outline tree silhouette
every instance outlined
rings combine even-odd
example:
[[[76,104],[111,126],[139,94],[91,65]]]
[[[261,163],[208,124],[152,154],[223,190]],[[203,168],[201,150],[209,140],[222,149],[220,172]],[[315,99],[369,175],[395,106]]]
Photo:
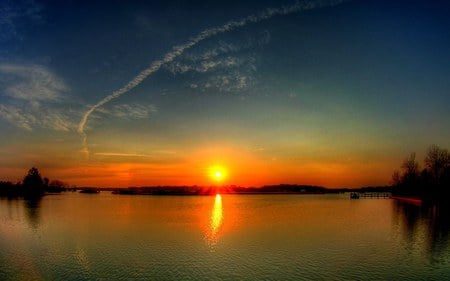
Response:
[[[23,181],[23,185],[25,196],[41,196],[44,192],[44,182],[38,169],[34,167],[32,167],[28,172],[28,174],[24,177]]]
[[[450,154],[447,149],[443,149],[435,145],[431,145],[428,149],[424,162],[424,169],[420,171],[419,164],[416,160],[415,153],[411,153],[410,156],[405,159],[401,167],[401,172],[395,171],[392,176],[392,183],[394,187],[393,191],[395,194],[411,196],[418,196],[431,201],[437,202],[450,201]]]
[[[450,168],[450,154],[446,149],[442,149],[436,145],[431,145],[428,150],[427,154],[424,161],[426,168],[431,176],[432,180],[432,184],[439,185],[443,183],[444,179]]]
[[[402,182],[402,176],[398,170],[395,170],[392,175],[391,180],[391,184],[394,186],[399,186]]]
[[[62,181],[58,180],[53,180],[49,182],[49,183],[45,188],[47,192],[58,193],[64,191],[65,191],[68,186],[68,184]]]
[[[411,152],[410,156],[405,159],[402,165],[402,168],[404,172],[403,175],[403,181],[408,184],[414,183],[416,182],[419,175],[419,165],[417,161],[415,159],[416,154]]]

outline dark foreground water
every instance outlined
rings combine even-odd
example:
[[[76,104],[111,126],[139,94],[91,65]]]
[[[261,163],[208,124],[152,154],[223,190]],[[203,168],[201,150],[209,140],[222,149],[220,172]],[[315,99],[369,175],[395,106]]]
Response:
[[[386,199],[371,199],[349,200],[347,196],[333,195],[268,195],[184,197],[118,196],[103,192],[97,195],[73,193],[47,196],[37,201],[0,199],[0,280],[103,280],[132,279],[155,280],[450,280],[449,214],[435,207],[422,208]]]

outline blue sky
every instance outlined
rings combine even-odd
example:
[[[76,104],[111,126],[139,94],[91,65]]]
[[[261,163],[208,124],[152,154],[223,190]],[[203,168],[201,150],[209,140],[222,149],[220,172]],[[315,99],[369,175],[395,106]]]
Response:
[[[75,184],[86,185],[206,184],[209,180],[202,180],[202,171],[217,162],[229,167],[230,184],[251,185],[284,182],[319,184],[330,186],[351,186],[388,183],[391,173],[408,153],[415,151],[421,156],[428,145],[433,144],[448,148],[450,143],[450,81],[450,4],[444,1],[311,1],[290,1],[116,1],[3,1],[0,5],[0,114],[2,179],[17,180],[32,165],[38,166],[51,177],[57,177]],[[83,117],[94,106],[135,79],[155,63],[161,62],[155,71],[134,83],[134,87],[90,112],[81,135],[79,127]],[[212,34],[212,29],[247,19],[246,23]],[[187,47],[168,61],[166,55],[175,53],[174,46]],[[203,30],[210,35],[196,41]]]

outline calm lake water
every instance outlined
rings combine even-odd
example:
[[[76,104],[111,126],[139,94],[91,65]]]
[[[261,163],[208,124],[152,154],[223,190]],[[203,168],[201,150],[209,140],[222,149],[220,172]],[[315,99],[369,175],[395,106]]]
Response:
[[[154,280],[450,280],[450,213],[432,207],[426,208],[403,204],[391,199],[370,199],[350,200],[347,195],[261,195],[183,196],[123,196],[102,192],[96,195],[72,193],[45,196],[38,201],[0,199],[0,280],[104,280],[131,279]]]

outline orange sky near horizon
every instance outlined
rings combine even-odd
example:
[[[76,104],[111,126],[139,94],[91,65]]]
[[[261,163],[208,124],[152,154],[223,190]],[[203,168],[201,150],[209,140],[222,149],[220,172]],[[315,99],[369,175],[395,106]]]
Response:
[[[355,187],[373,185],[385,185],[389,183],[389,177],[397,163],[390,167],[379,161],[366,162],[345,160],[341,162],[335,161],[308,161],[304,163],[294,159],[284,159],[270,158],[254,153],[237,149],[229,148],[210,147],[191,152],[175,161],[165,162],[162,156],[159,163],[153,163],[141,155],[92,154],[89,159],[73,163],[64,163],[55,166],[53,162],[35,159],[34,165],[40,170],[43,177],[65,181],[71,186],[118,187],[167,185],[198,185],[203,186],[220,185],[259,186],[282,183],[316,185],[333,188],[342,187]],[[4,180],[16,182],[21,180],[29,168],[11,167],[0,172],[0,177]],[[215,167],[221,167],[225,176],[219,181],[211,175]]]

